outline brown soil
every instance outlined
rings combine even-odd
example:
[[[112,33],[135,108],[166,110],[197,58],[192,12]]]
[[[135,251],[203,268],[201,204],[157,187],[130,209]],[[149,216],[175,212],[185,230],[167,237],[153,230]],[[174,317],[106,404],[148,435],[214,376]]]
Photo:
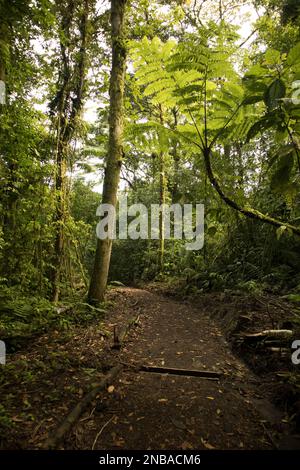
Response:
[[[241,360],[234,356],[217,323],[198,305],[183,301],[177,301],[156,293],[140,289],[116,288],[110,294],[113,305],[101,324],[79,329],[63,339],[57,332],[41,338],[29,352],[15,354],[11,361],[17,364],[26,364],[26,372],[33,374],[33,380],[20,380],[13,391],[13,377],[0,389],[1,393],[12,394],[12,400],[7,404],[14,426],[8,429],[1,448],[41,448],[45,440],[86,392],[91,384],[99,381],[110,367],[122,361],[124,370],[109,388],[98,396],[61,444],[61,449],[273,449],[288,431],[285,416],[272,405],[261,392],[259,378],[253,374]],[[219,371],[222,375],[219,381],[213,381],[196,377],[164,375],[137,371],[137,366],[144,364],[178,368]],[[113,325],[124,326],[133,319],[138,320],[131,329],[121,350],[111,349]]]

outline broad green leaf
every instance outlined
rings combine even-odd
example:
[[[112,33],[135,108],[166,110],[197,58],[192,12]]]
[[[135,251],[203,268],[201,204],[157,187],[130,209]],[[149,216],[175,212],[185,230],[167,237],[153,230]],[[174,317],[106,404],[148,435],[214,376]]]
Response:
[[[294,153],[290,152],[289,154],[281,157],[278,161],[276,170],[273,175],[271,181],[271,189],[276,192],[281,192],[285,190],[290,180],[293,167],[294,163]]]
[[[298,63],[300,63],[300,43],[297,44],[291,49],[287,57],[287,61],[286,61],[289,66],[293,66]]]
[[[264,96],[264,100],[266,105],[270,111],[274,110],[279,104],[279,100],[285,97],[286,91],[286,87],[284,82],[280,79],[275,79],[268,88]]]
[[[265,54],[264,58],[264,62],[268,65],[276,65],[281,63],[282,62],[281,58],[281,54],[280,51],[273,49],[268,49]]]
[[[243,83],[249,92],[256,95],[265,93],[267,89],[267,84],[263,81],[256,78],[250,78],[244,77],[243,82]]]
[[[265,130],[270,128],[274,125],[276,121],[275,120],[273,121],[264,117],[262,118],[253,124],[248,132],[247,137],[247,141],[249,141],[256,136],[259,132],[263,132]]]
[[[263,101],[263,99],[264,99],[262,95],[251,95],[253,96],[248,96],[243,100],[243,104],[246,105],[255,104],[255,103]]]
[[[254,65],[247,73],[246,71],[245,78],[256,77],[257,77],[261,78],[267,75],[268,75],[268,70],[265,68],[259,65]]]

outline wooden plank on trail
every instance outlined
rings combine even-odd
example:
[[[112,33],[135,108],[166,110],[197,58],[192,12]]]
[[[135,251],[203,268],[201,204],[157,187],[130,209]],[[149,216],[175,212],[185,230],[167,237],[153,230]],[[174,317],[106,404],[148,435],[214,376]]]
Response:
[[[203,378],[213,380],[218,380],[222,374],[219,372],[204,370],[193,370],[173,368],[167,367],[145,366],[141,366],[139,371],[154,373],[165,374],[185,376],[189,376]]]

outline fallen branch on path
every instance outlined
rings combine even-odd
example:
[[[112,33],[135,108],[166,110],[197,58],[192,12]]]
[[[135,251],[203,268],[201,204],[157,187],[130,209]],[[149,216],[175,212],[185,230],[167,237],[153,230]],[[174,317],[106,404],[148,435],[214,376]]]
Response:
[[[87,407],[96,396],[101,391],[108,385],[109,385],[116,376],[123,370],[123,366],[120,364],[111,369],[101,382],[93,387],[73,409],[67,416],[64,420],[52,435],[45,442],[43,446],[44,449],[55,449],[60,441],[71,428],[77,421]]]
[[[176,375],[186,376],[190,376],[208,379],[213,380],[219,380],[221,373],[219,372],[204,370],[193,370],[173,368],[164,367],[146,366],[141,366],[138,370],[145,372]]]
[[[92,446],[92,450],[94,450],[96,444],[98,440],[98,439],[103,431],[113,419],[115,417],[113,416],[105,423],[97,434],[95,438]]]

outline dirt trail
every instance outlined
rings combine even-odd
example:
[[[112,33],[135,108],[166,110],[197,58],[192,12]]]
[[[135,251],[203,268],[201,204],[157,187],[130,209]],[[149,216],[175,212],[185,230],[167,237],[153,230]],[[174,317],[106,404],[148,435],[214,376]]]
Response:
[[[112,364],[121,361],[129,366],[114,382],[114,389],[99,396],[98,402],[93,404],[64,442],[65,449],[212,449],[274,449],[274,433],[281,431],[281,414],[259,394],[259,378],[253,375],[246,366],[231,353],[230,349],[217,325],[197,307],[185,302],[179,302],[149,291],[127,288],[118,288],[114,294],[115,299],[114,313],[129,318],[139,314],[139,325],[132,329],[124,346],[120,352],[111,352],[106,360]],[[218,382],[195,377],[175,376],[130,371],[130,366],[138,364],[219,371],[223,374]]]

